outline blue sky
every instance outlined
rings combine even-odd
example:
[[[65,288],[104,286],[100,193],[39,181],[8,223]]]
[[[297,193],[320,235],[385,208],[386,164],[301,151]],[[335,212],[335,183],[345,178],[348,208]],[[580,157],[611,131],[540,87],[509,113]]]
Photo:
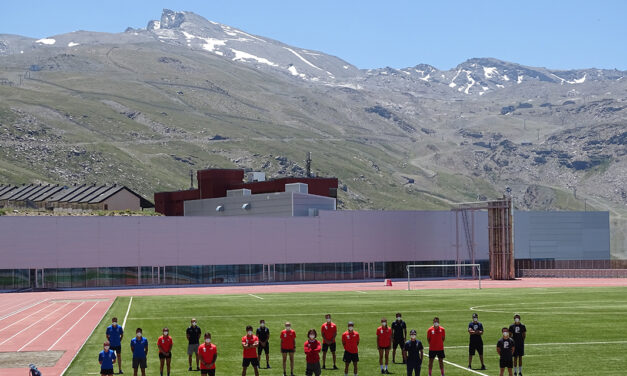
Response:
[[[400,68],[423,63],[431,64],[441,69],[448,69],[472,57],[493,57],[532,66],[542,66],[555,69],[586,68],[590,67],[627,70],[627,21],[627,1],[617,0],[528,1],[378,0],[344,1],[340,0],[280,1],[267,0],[245,1],[206,1],[114,0],[95,1],[85,0],[29,1],[1,0],[0,5],[0,33],[18,34],[39,38],[79,30],[121,32],[127,27],[145,27],[149,19],[159,19],[162,8],[192,11],[208,19],[233,26],[255,34],[273,38],[294,46],[319,50],[339,57],[361,68],[391,67]]]

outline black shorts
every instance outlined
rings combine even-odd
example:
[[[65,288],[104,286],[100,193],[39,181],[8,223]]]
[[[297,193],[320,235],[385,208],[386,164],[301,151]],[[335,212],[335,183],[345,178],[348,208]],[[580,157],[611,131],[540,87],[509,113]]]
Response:
[[[113,370],[112,368],[110,369],[101,369],[100,374],[103,375],[113,375],[114,373],[113,374]]]
[[[306,366],[306,376],[310,376],[314,375],[317,376],[321,375],[321,370],[320,363],[318,362],[314,363],[307,363]]]
[[[333,344],[329,344],[323,343],[322,346],[322,352],[327,352],[329,348],[331,352],[334,353],[336,352],[336,342],[331,343]]]
[[[294,353],[295,351],[295,349],[281,349],[281,353]]]
[[[515,343],[515,346],[513,356],[516,357],[520,356],[524,356],[524,343]]]
[[[132,360],[132,367],[133,369],[142,368],[147,368],[147,359],[145,358],[137,358],[133,357]]]
[[[378,350],[388,350],[388,352],[391,348],[391,346],[385,347],[379,347],[378,345]]]
[[[201,375],[204,375],[215,376],[215,369],[201,369]]]
[[[110,350],[112,350],[119,354],[120,352],[121,354],[121,349],[122,349],[121,345],[119,346],[110,346]]]
[[[246,368],[250,365],[254,367],[258,367],[259,366],[259,362],[258,358],[243,358],[242,367]]]
[[[469,355],[473,356],[474,354],[475,356],[475,350],[479,355],[483,355],[483,342],[481,341],[471,340],[469,346]]]
[[[513,368],[513,361],[510,357],[510,359],[502,359],[501,357],[499,364],[500,364],[500,368]]]
[[[158,357],[159,355],[159,359],[168,359],[172,357],[172,356],[171,352],[166,353],[164,354],[160,352],[159,351]]]
[[[396,349],[399,345],[401,348],[401,350],[404,346],[404,342],[405,343],[404,339],[400,338],[400,339],[395,338],[393,341],[393,349]]]
[[[258,355],[261,355],[262,352],[265,352],[267,355],[269,352],[269,342],[266,342],[265,346],[260,343],[262,342],[260,342],[257,348],[257,351]]]
[[[445,355],[444,350],[440,350],[436,351],[429,350],[429,358],[432,359],[438,357],[438,359],[444,359],[445,357]]]
[[[359,359],[358,353],[351,353],[347,351],[345,351],[343,356],[343,360],[345,363],[349,363],[353,362],[356,363],[360,360]]]

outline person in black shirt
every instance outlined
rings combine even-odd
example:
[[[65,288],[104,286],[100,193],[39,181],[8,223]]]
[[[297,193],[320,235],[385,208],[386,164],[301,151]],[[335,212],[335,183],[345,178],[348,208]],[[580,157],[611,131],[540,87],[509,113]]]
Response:
[[[407,335],[406,324],[402,319],[401,313],[396,313],[396,320],[392,323],[391,327],[393,332],[393,349],[392,353],[393,363],[395,363],[395,356],[397,347],[400,346],[402,351],[403,363],[406,363],[406,355],[403,349]]]
[[[199,344],[199,340],[202,333],[201,329],[197,325],[197,321],[194,317],[191,320],[191,326],[186,329],[186,334],[188,341],[188,349],[187,351],[188,355],[189,367],[189,371],[192,371],[192,355],[194,354],[196,357],[196,370],[200,370],[199,365],[198,350]]]
[[[259,342],[257,349],[259,359],[260,359],[262,351],[265,351],[266,361],[266,367],[267,369],[271,368],[269,364],[269,341],[270,333],[269,329],[265,325],[265,320],[261,319],[259,328],[257,328],[256,332]]]
[[[524,355],[524,343],[526,336],[526,326],[520,322],[520,315],[516,314],[514,317],[514,322],[509,328],[510,335],[512,336],[515,343],[516,350],[513,355],[514,375],[522,376],[522,358]],[[516,367],[518,364],[518,373],[516,373]]]
[[[482,323],[478,321],[478,314],[474,312],[472,316],[472,320],[468,326],[468,331],[470,335],[469,350],[469,363],[468,368],[471,369],[472,359],[476,352],[478,353],[480,358],[481,364],[481,370],[485,370],[486,368],[484,364],[483,355],[483,346],[482,335],[484,330]]]
[[[515,350],[515,345],[514,341],[509,336],[509,329],[505,326],[502,330],[503,337],[497,342],[497,352],[500,357],[500,371],[499,376],[503,376],[504,370],[506,367],[508,370],[509,376],[512,376],[513,359],[513,355]]]
[[[410,334],[410,340],[404,343],[403,352],[406,357],[407,376],[412,376],[412,372],[417,376],[419,376],[424,353],[423,352],[424,347],[420,340],[416,339],[416,330],[411,329]]]

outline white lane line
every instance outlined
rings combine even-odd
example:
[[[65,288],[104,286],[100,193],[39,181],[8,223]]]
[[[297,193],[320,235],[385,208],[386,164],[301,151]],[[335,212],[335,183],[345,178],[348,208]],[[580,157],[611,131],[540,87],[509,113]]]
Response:
[[[365,294],[366,294],[368,293],[363,291],[357,290],[355,290],[355,292]]]
[[[6,314],[6,312],[10,312],[13,309],[17,307],[22,307],[32,303],[38,300],[38,298],[34,298],[36,299],[32,299],[25,303],[24,301],[20,301],[19,303],[11,305],[12,306],[5,306],[1,311],[0,309],[0,314]]]
[[[248,295],[256,298],[262,300],[264,300],[264,298],[258,296],[253,294],[248,294]]]
[[[484,376],[488,376],[490,375],[473,370],[463,366],[457,364],[446,360],[447,359],[443,359],[444,364],[445,363],[472,373]],[[436,367],[435,363],[434,366],[435,367]]]
[[[16,351],[19,352],[23,350],[23,349],[42,335],[55,326],[53,324],[46,329],[33,338],[27,343],[19,349]],[[86,302],[82,302],[79,304],[57,321],[57,322],[61,322],[69,315],[85,303]]]
[[[15,325],[28,318],[50,307],[50,305],[47,305],[45,306],[39,310],[17,321],[16,321],[9,325],[1,329],[0,328],[0,332],[1,332],[9,328],[14,325]]]
[[[57,339],[57,341],[50,346],[47,350],[48,352],[75,327],[90,311],[97,306],[100,302],[96,302],[91,308],[64,333],[61,337]]]
[[[130,310],[133,299],[133,298],[131,295],[127,309],[122,325],[122,329],[124,329]]]
[[[64,307],[70,303],[65,303],[65,304],[53,311],[49,313],[45,316],[38,320],[34,322],[30,325],[18,332],[13,335],[2,342],[0,342],[0,345],[4,344],[23,332],[37,324],[42,320],[53,314]]]
[[[13,312],[4,316],[0,317],[0,321],[23,311],[37,305],[47,301],[49,299],[45,299],[29,305],[28,305]]]

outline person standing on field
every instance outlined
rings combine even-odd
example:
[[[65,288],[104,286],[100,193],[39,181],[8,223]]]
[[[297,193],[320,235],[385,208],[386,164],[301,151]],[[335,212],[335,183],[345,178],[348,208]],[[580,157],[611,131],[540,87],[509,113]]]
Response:
[[[519,314],[514,314],[514,323],[510,325],[509,330],[510,336],[512,336],[515,343],[515,351],[513,355],[513,359],[514,375],[522,376],[522,358],[524,355],[524,344],[526,337],[526,326],[520,322],[521,318]],[[518,364],[518,370],[515,369]]]
[[[290,360],[290,376],[294,376],[293,370],[294,370],[295,339],[296,335],[294,330],[291,329],[291,323],[286,321],[285,326],[285,330],[281,331],[280,335],[281,343],[281,349],[283,364],[283,376],[286,376],[286,360],[289,353]]]
[[[159,337],[157,343],[159,352],[158,356],[160,361],[160,375],[163,376],[164,362],[167,366],[167,376],[170,376],[171,364],[171,359],[172,355],[171,351],[173,344],[172,338],[169,335],[169,329],[165,326],[162,331],[163,335]]]
[[[403,349],[406,355],[407,376],[412,376],[412,372],[416,376],[420,376],[421,366],[423,359],[424,354],[423,351],[424,347],[420,340],[417,339],[417,331],[412,329],[410,332],[410,340],[405,343]]]
[[[482,323],[478,321],[478,314],[474,312],[472,316],[472,320],[468,326],[468,331],[470,335],[469,350],[469,355],[468,368],[471,369],[472,359],[476,352],[478,353],[480,358],[481,364],[481,370],[485,370],[486,368],[484,364],[483,353],[483,340],[482,342],[483,327]]]
[[[110,349],[110,342],[106,341],[103,345],[103,350],[99,354],[99,362],[101,367],[100,374],[102,376],[109,375],[113,375],[113,366],[116,362],[116,356],[114,351]]]
[[[404,365],[406,362],[406,355],[403,349],[407,336],[407,330],[406,323],[402,319],[401,313],[396,313],[396,319],[391,325],[392,330],[393,334],[393,348],[392,353],[393,363],[395,363],[396,348],[400,346]]]
[[[119,326],[117,317],[112,317],[112,323],[106,330],[106,335],[107,339],[110,343],[110,349],[116,352],[119,374],[122,374],[122,362],[121,351],[122,347],[121,345],[124,333],[122,326]]]
[[[259,376],[259,372],[258,370],[259,364],[257,352],[257,348],[259,344],[258,337],[253,334],[253,327],[249,325],[246,328],[246,335],[242,339],[243,354],[242,371],[242,376],[246,376],[248,366],[251,365],[254,370],[255,376]]]
[[[333,364],[333,368],[334,370],[338,369],[336,365],[336,346],[337,326],[332,321],[330,314],[325,314],[325,323],[323,323],[321,327],[321,331],[323,343],[322,342],[323,361],[322,368],[326,370],[326,358],[327,352],[330,348],[332,354]]]
[[[515,349],[515,342],[509,337],[510,333],[508,328],[504,327],[502,330],[502,338],[498,340],[497,345],[497,352],[500,357],[500,371],[499,376],[503,376],[505,367],[506,369],[507,367],[509,376],[512,376],[512,372],[513,362],[512,360]]]
[[[188,347],[187,351],[188,355],[189,371],[192,371],[192,356],[195,355],[196,359],[196,370],[200,370],[199,365],[198,352],[199,342],[202,332],[200,328],[198,327],[196,318],[191,318],[191,325],[187,328],[186,332],[186,336],[188,340]]]
[[[136,328],[136,337],[131,340],[130,344],[131,350],[133,354],[132,361],[132,365],[134,372],[134,376],[137,376],[138,368],[142,369],[141,370],[141,375],[145,376],[145,370],[147,367],[147,363],[148,343],[147,339],[143,337],[143,332],[141,328]]]
[[[198,351],[198,355],[200,359],[200,367],[201,375],[215,376],[216,365],[215,365],[218,354],[217,353],[217,347],[212,342],[210,333],[206,332],[204,335],[204,343],[199,346]]]
[[[308,340],[304,344],[304,351],[306,355],[306,376],[313,376],[311,375],[319,376],[321,375],[320,360],[319,353],[321,350],[321,346],[320,342],[316,339],[317,335],[316,330],[312,328],[308,332]]]
[[[348,376],[348,370],[351,363],[353,363],[353,367],[354,375],[357,376],[358,372],[358,364],[359,360],[358,351],[358,347],[360,339],[358,332],[354,330],[354,324],[352,321],[348,323],[348,330],[342,334],[342,343],[345,350],[344,353],[343,360],[345,364],[345,376]]]
[[[383,318],[381,320],[381,326],[377,328],[377,345],[379,353],[379,362],[382,375],[383,374],[389,374],[388,367],[389,353],[391,345],[392,331],[387,325],[387,319]],[[383,358],[385,354],[385,367],[383,364]]]
[[[433,375],[432,374],[433,361],[436,357],[438,358],[441,375],[444,376],[444,365],[443,361],[445,357],[444,348],[443,344],[445,339],[445,330],[439,323],[439,318],[434,316],[433,322],[433,326],[430,327],[427,332],[427,340],[429,344],[429,357],[428,372],[429,376]]]
[[[262,351],[265,352],[266,362],[266,369],[271,368],[269,364],[269,343],[270,333],[269,329],[265,324],[265,320],[261,319],[260,322],[260,326],[256,329],[256,334],[259,340],[259,345],[257,349],[259,361],[261,361],[261,355]]]

